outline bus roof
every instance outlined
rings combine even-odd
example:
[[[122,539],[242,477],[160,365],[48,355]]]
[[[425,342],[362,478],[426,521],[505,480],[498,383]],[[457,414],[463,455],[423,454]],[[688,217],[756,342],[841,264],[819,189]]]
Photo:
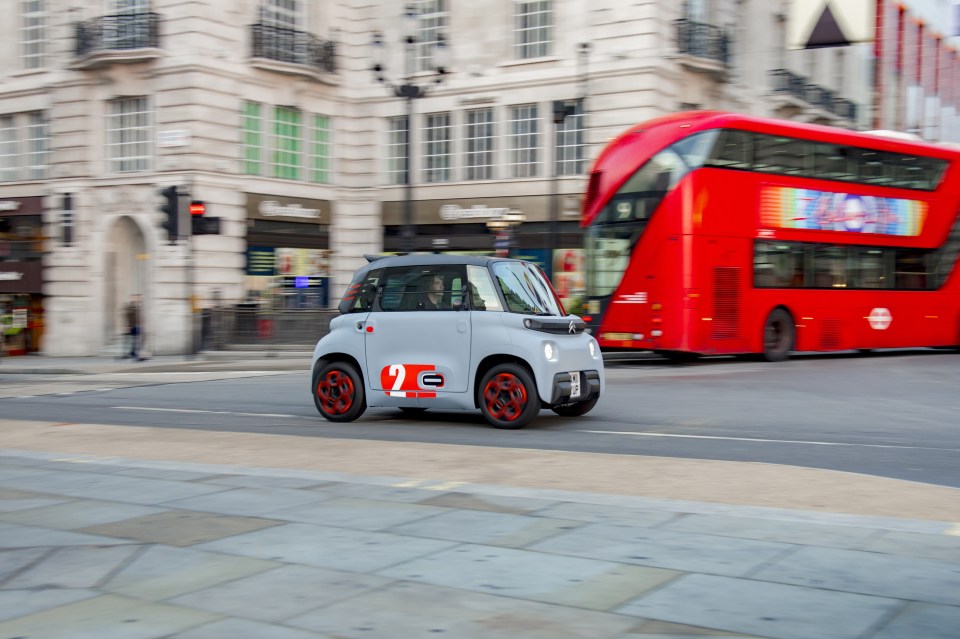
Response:
[[[598,156],[591,168],[587,190],[583,205],[584,220],[591,219],[596,215],[597,196],[617,189],[641,166],[657,153],[678,141],[700,131],[722,128],[731,128],[854,147],[944,159],[953,162],[960,158],[958,150],[945,145],[916,141],[828,126],[718,111],[685,111],[655,118],[631,127],[608,143]],[[643,142],[639,144],[638,137],[643,136]]]

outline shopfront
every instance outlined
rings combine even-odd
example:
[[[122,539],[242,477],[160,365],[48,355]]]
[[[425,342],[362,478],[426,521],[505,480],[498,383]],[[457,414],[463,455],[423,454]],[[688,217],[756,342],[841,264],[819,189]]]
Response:
[[[325,308],[329,305],[329,226],[331,218],[331,206],[330,201],[247,193],[247,261],[245,278],[248,302],[256,302],[262,307],[274,309]]]
[[[20,355],[40,350],[44,327],[42,283],[43,224],[42,220],[43,200],[41,196],[0,199],[0,352],[4,355]]]
[[[414,251],[464,254],[507,255],[537,263],[547,272],[565,305],[577,311],[585,285],[582,233],[579,224],[579,197],[572,195],[558,196],[557,248],[550,250],[550,198],[546,196],[527,196],[419,201],[413,203]],[[404,201],[383,203],[384,251],[388,253],[403,251]],[[497,222],[505,218],[523,220],[505,227]]]

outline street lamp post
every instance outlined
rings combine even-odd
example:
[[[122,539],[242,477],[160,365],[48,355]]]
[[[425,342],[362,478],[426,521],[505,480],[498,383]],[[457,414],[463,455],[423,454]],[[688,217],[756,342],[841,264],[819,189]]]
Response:
[[[429,58],[433,75],[429,83],[420,85],[413,83],[414,75],[418,72],[416,50],[418,44],[431,44],[419,38],[419,16],[414,5],[408,4],[405,8],[400,31],[405,54],[405,75],[399,83],[390,82],[385,76],[386,66],[384,59],[384,43],[383,34],[377,30],[373,35],[373,61],[372,68],[377,82],[388,86],[396,97],[405,98],[406,132],[404,178],[404,198],[402,240],[402,254],[412,253],[414,248],[413,192],[412,176],[413,114],[413,101],[426,95],[431,86],[441,83],[447,71],[447,47],[442,34],[438,34]]]
[[[568,117],[582,111],[587,92],[586,84],[587,80],[586,63],[589,47],[589,43],[579,43],[578,48],[578,98],[571,100],[553,100],[552,105],[552,112],[554,127],[554,137],[551,182],[551,191],[549,197],[548,253],[547,257],[550,276],[553,277],[553,258],[555,250],[559,248],[559,231],[558,192],[559,160],[557,156],[559,148],[559,135],[560,127]]]

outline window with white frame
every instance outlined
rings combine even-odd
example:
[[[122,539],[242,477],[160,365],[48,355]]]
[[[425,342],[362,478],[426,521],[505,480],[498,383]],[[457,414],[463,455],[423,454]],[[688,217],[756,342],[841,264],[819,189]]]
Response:
[[[407,159],[408,129],[406,116],[388,118],[387,139],[387,176],[389,184],[398,185],[406,184],[408,172]]]
[[[582,102],[578,100],[573,113],[564,118],[563,122],[557,124],[555,145],[556,159],[556,175],[562,176],[583,175],[585,170],[584,145],[584,136]]]
[[[303,163],[302,142],[303,138],[302,115],[300,111],[294,108],[278,106],[274,108],[274,114],[272,166],[271,177],[296,180],[300,178],[300,173]]]
[[[262,106],[259,102],[245,101],[241,117],[242,138],[241,138],[243,173],[250,175],[263,175],[263,155],[264,144],[263,139]]]
[[[331,169],[331,138],[330,117],[323,115],[313,114],[310,136],[310,146],[311,166],[310,181],[317,183],[330,183]]]
[[[2,115],[0,118],[0,181],[13,181],[18,179],[18,156],[17,133],[16,125],[14,116],[10,115]]]
[[[493,166],[494,162],[494,116],[492,108],[468,109],[465,114],[466,121],[465,130],[465,180],[485,180],[494,178]]]
[[[437,44],[443,37],[448,26],[449,18],[447,0],[419,0],[414,6],[418,13],[418,27],[416,53],[416,69],[420,71],[431,71],[435,70],[434,52]]]
[[[550,55],[553,33],[553,15],[552,0],[514,0],[515,38],[515,51],[517,59],[528,59]]]
[[[113,12],[119,14],[133,14],[149,12],[151,7],[151,0],[112,0]]]
[[[508,169],[510,177],[520,178],[525,177],[535,177],[538,173],[538,161],[540,141],[539,136],[539,125],[538,106],[534,104],[510,106],[508,113],[507,132]]]
[[[260,9],[260,21],[265,25],[284,28],[299,29],[305,24],[305,18],[306,0],[263,0]]]
[[[242,106],[241,117],[241,164],[243,173],[249,175],[259,175],[292,180],[307,180],[317,183],[329,183],[331,174],[332,148],[330,116],[305,113],[295,108],[280,106],[272,107],[273,119],[265,124],[264,113],[265,106],[255,101],[245,101]]]
[[[425,115],[424,125],[424,180],[429,183],[446,182],[451,180],[452,152],[452,130],[450,112]]]
[[[25,69],[36,69],[44,67],[46,63],[45,59],[47,48],[47,9],[45,0],[20,0],[20,16],[21,22],[19,31],[23,64]]]
[[[109,101],[107,116],[107,148],[108,170],[112,172],[123,172],[144,171],[152,169],[153,149],[153,129],[149,98],[142,96],[116,99]]]
[[[24,166],[27,179],[44,179],[48,178],[49,158],[49,129],[46,114],[40,111],[26,114],[24,142]]]

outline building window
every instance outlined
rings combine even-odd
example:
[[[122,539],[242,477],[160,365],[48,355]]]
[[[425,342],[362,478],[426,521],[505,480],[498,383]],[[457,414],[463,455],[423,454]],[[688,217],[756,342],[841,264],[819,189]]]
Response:
[[[494,158],[494,135],[493,108],[482,108],[484,109],[467,110],[466,115],[466,145],[465,162],[466,170],[465,179],[470,180],[485,180],[494,178],[493,168]]]
[[[262,107],[261,103],[246,101],[243,106],[242,123],[243,173],[250,175],[262,175],[263,136],[262,131]]]
[[[452,160],[451,145],[452,134],[450,113],[439,113],[425,115],[424,142],[424,180],[429,183],[450,181]]]
[[[107,121],[107,146],[108,168],[111,172],[129,172],[150,170],[152,162],[152,142],[153,138],[152,115],[147,97],[134,97],[113,100],[109,102]]]
[[[265,25],[284,28],[299,29],[305,22],[305,2],[301,0],[266,0],[260,6],[260,20]]]
[[[23,63],[25,69],[37,69],[45,66],[45,57],[47,46],[47,36],[46,27],[47,17],[46,4],[44,0],[21,0],[20,4],[21,10],[21,23],[20,30],[21,52]]]
[[[26,179],[44,179],[48,177],[49,155],[49,130],[45,112],[33,112],[26,115],[26,123],[24,141],[24,151],[26,175]]]
[[[328,116],[320,115],[313,115],[310,139],[310,148],[311,168],[310,181],[317,183],[330,183],[331,145],[330,136],[331,138],[330,120]]]
[[[406,116],[389,118],[388,123],[387,156],[387,171],[389,184],[398,185],[406,184],[408,172],[407,157],[408,129]]]
[[[418,28],[416,52],[416,68],[420,71],[433,71],[436,67],[432,56],[437,44],[441,40],[448,25],[448,9],[446,0],[419,0],[415,6],[418,13]]]
[[[272,167],[272,177],[299,180],[302,164],[302,115],[299,110],[288,107],[276,107],[274,121],[274,145]]]
[[[560,176],[581,175],[585,172],[584,145],[584,135],[582,105],[582,101],[577,101],[574,113],[568,116],[556,126],[556,174]]]
[[[13,181],[17,179],[18,165],[17,132],[13,115],[4,115],[0,117],[0,181]]]
[[[510,177],[520,178],[525,177],[535,177],[538,171],[539,132],[538,111],[537,104],[510,107],[509,112],[507,142]]]
[[[515,32],[515,50],[517,59],[529,59],[549,55],[552,42],[553,13],[551,0],[514,0]]]

